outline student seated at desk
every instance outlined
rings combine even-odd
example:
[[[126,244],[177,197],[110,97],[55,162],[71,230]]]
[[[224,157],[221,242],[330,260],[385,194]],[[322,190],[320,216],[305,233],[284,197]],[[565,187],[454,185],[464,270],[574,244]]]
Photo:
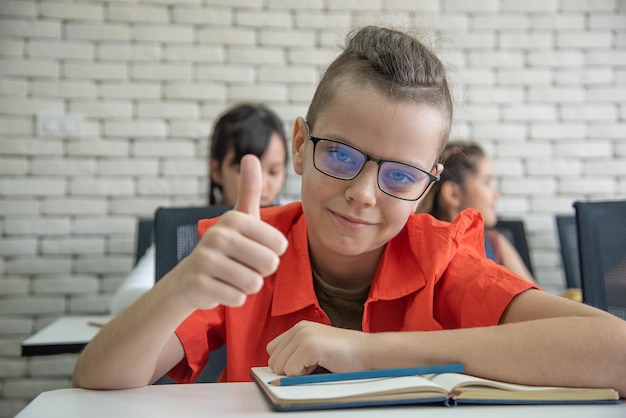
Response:
[[[263,172],[263,189],[260,203],[264,206],[286,203],[278,196],[285,180],[287,160],[287,143],[282,120],[266,105],[245,103],[234,106],[219,117],[211,134],[209,168],[210,175],[209,198],[209,205],[234,205],[237,197],[241,157],[247,154],[252,154],[260,158]],[[117,314],[154,286],[155,276],[155,248],[152,244],[114,294],[111,303],[111,314]]]
[[[198,225],[203,238],[194,251],[129,308],[108,323],[84,350],[76,362],[74,386],[98,389],[117,389],[148,385],[165,373],[178,382],[193,382],[203,368],[211,352],[225,343],[228,362],[220,381],[250,381],[250,367],[268,365],[278,374],[305,375],[319,368],[337,372],[462,362],[468,374],[498,380],[532,385],[612,387],[626,394],[626,322],[602,311],[543,292],[530,283],[484,257],[482,216],[468,208],[450,224],[415,212],[421,197],[444,169],[437,162],[448,138],[452,121],[452,101],[442,63],[429,49],[409,34],[380,27],[365,27],[351,34],[345,49],[329,66],[317,88],[305,119],[298,117],[293,130],[292,156],[295,172],[302,176],[302,202],[261,209],[261,165],[254,155],[241,159],[241,181],[235,209]]]
[[[482,215],[485,228],[485,248],[487,257],[504,266],[521,277],[533,283],[535,280],[512,243],[502,234],[494,229],[497,223],[496,204],[499,194],[493,183],[494,179],[493,165],[484,151],[477,143],[460,141],[447,143],[440,160],[445,168],[439,181],[433,185],[418,207],[417,213],[428,213],[438,219],[451,222],[465,209],[473,208],[479,211]]]

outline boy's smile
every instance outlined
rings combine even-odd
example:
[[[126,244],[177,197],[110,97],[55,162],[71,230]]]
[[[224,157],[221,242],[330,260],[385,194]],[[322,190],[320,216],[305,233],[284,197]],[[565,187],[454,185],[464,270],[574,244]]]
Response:
[[[313,143],[307,137],[308,133],[304,121],[300,118],[296,123],[293,144],[294,168],[297,173],[302,175],[302,199],[304,212],[309,225],[309,244],[312,260],[322,276],[325,265],[344,266],[347,271],[358,271],[364,266],[375,266],[385,244],[403,228],[410,214],[414,212],[417,202],[398,199],[382,192],[377,185],[378,167],[374,161],[367,162],[360,173],[352,180],[343,180],[331,177],[317,170],[313,163]],[[437,110],[425,104],[403,101],[394,101],[372,88],[342,86],[336,94],[334,100],[317,116],[315,125],[311,127],[311,135],[343,142],[377,158],[405,163],[435,174],[432,169],[438,156],[444,130],[443,118]],[[328,272],[326,279],[332,281],[339,271]],[[362,271],[360,277],[364,275],[373,277],[373,270],[370,275]],[[346,282],[333,284],[346,286]],[[330,260],[321,265],[320,260]]]

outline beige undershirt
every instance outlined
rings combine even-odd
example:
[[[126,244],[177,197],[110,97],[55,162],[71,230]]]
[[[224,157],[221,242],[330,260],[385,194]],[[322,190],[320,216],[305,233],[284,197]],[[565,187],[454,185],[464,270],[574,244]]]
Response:
[[[362,320],[364,305],[369,293],[370,286],[361,289],[349,290],[334,287],[323,281],[323,280],[313,268],[314,289],[322,310],[328,315],[332,326],[345,329],[362,330]]]

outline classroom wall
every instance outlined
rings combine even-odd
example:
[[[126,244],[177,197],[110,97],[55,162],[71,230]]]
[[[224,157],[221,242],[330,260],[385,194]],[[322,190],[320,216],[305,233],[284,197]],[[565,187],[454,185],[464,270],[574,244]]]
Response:
[[[69,386],[75,356],[69,355],[21,359],[19,342],[57,317],[69,314],[106,314],[111,295],[133,264],[136,218],[151,215],[157,206],[199,204],[205,202],[207,140],[214,118],[229,105],[242,100],[268,102],[285,120],[288,133],[296,116],[304,114],[320,73],[336,54],[347,30],[368,23],[417,28],[448,64],[456,102],[456,112],[452,138],[471,138],[480,142],[493,157],[502,195],[498,208],[503,216],[523,218],[529,231],[532,256],[539,282],[549,291],[559,292],[564,286],[554,222],[556,213],[572,213],[571,203],[578,199],[626,198],[626,2],[622,0],[166,0],[0,0],[0,416],[12,416],[41,391]],[[298,199],[299,179],[291,172],[284,192],[288,198]]]

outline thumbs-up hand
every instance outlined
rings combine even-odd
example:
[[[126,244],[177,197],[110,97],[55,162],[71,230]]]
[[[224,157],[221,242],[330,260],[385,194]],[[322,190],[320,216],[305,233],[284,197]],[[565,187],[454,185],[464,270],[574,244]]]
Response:
[[[239,192],[234,210],[226,212],[214,226],[209,228],[192,253],[178,264],[167,276],[171,276],[171,280],[179,280],[177,288],[191,308],[210,309],[220,304],[228,306],[241,306],[249,295],[258,292],[263,284],[263,278],[275,272],[280,262],[280,257],[286,250],[288,243],[280,231],[260,220],[260,202],[262,190],[262,171],[259,159],[252,155],[246,155],[241,159]]]

